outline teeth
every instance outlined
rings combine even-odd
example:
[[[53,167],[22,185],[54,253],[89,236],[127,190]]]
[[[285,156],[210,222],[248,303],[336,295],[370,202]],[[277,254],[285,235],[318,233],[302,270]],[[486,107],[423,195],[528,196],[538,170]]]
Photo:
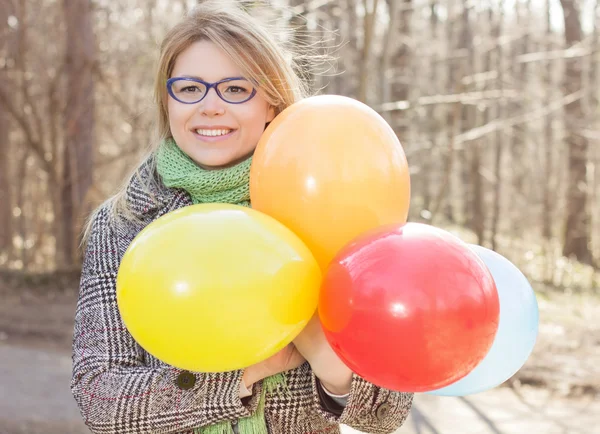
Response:
[[[225,135],[231,132],[233,130],[216,129],[206,130],[202,129],[198,129],[197,128],[196,133],[203,136],[220,136]]]

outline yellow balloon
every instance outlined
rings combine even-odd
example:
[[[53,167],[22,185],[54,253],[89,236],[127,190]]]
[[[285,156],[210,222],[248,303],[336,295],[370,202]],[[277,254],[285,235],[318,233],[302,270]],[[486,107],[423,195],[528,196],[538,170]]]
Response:
[[[394,131],[379,114],[368,106],[351,98],[334,95],[318,95],[295,103],[278,115],[262,135],[254,154],[250,176],[250,194],[253,208],[275,218],[296,233],[307,244],[324,271],[341,248],[362,233],[387,224],[400,224],[406,222],[410,203],[410,175],[405,153]]]
[[[221,372],[244,368],[270,357],[291,342],[305,326],[316,310],[322,273],[311,252],[293,232],[271,217],[253,209],[227,204],[200,204],[179,209],[156,220],[139,233],[123,256],[117,278],[117,302],[124,323],[135,340],[148,352],[164,362],[181,369],[204,372]]]

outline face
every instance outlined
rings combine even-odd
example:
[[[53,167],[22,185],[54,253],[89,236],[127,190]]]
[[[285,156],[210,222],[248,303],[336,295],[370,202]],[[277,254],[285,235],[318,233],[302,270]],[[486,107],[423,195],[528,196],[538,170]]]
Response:
[[[184,104],[168,96],[168,110],[170,129],[174,140],[185,153],[200,166],[209,169],[215,169],[236,164],[247,158],[252,154],[265,128],[265,124],[274,119],[274,112],[262,95],[260,89],[252,99],[240,104],[231,104],[221,100],[213,87],[200,102],[193,104]],[[227,78],[243,76],[242,72],[222,50],[210,41],[199,41],[192,44],[177,57],[171,77],[195,77],[211,83]]]

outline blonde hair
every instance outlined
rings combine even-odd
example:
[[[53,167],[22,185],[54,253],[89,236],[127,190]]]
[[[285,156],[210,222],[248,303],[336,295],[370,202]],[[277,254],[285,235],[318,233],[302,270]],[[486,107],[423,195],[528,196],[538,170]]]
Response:
[[[223,0],[213,1],[209,0],[199,4],[164,36],[160,49],[160,54],[155,77],[154,98],[157,110],[156,129],[155,137],[148,152],[142,157],[142,162],[148,161],[154,174],[154,159],[149,157],[157,151],[164,139],[171,137],[168,114],[168,95],[165,84],[173,69],[178,55],[195,42],[203,40],[211,41],[229,55],[247,78],[258,84],[258,88],[266,100],[274,109],[276,115],[292,104],[309,95],[309,85],[301,79],[300,62],[305,66],[307,61],[306,50],[300,55],[298,43],[292,38],[290,42],[278,41],[274,36],[273,29],[236,5]],[[84,231],[83,244],[87,239],[96,213],[104,206],[109,205],[112,219],[123,218],[130,221],[136,219],[129,207],[127,199],[127,186],[137,176],[149,196],[158,182],[152,177],[140,177],[141,162],[120,189],[91,215]]]

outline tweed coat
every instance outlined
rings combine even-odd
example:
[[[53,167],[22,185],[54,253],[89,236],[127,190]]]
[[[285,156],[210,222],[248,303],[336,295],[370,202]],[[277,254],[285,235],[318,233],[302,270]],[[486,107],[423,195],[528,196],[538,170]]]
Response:
[[[164,214],[191,204],[190,196],[183,190],[167,188],[160,182],[150,190],[142,188],[150,176],[159,179],[146,162],[127,187],[127,200],[130,208],[140,221],[135,223],[111,219],[108,205],[102,206],[94,218],[84,257],[73,337],[73,365],[71,389],[84,420],[92,432],[111,434],[150,433],[192,433],[195,428],[228,420],[235,424],[237,419],[248,416],[256,410],[261,388],[260,382],[255,384],[252,397],[241,400],[238,393],[243,370],[220,373],[205,373],[184,371],[163,363],[144,351],[131,336],[123,324],[116,302],[116,280],[119,264],[128,246],[143,227]],[[354,374],[347,405],[336,414],[324,403],[318,380],[306,362],[299,368],[286,372],[289,393],[268,395],[265,404],[265,416],[269,432],[275,434],[339,433],[339,423],[345,424],[367,433],[392,433],[404,422],[412,406],[413,394],[394,392],[380,388]]]

